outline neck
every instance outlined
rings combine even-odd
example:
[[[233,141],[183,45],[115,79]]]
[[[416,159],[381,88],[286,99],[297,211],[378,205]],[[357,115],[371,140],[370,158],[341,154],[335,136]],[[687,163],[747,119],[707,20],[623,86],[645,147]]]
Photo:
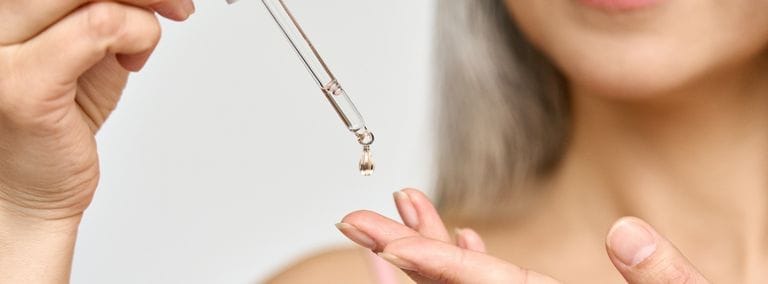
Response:
[[[762,64],[755,64],[705,79],[670,93],[642,99],[616,99],[591,93],[588,88],[572,87],[573,109],[573,130],[569,148],[560,169],[554,176],[552,196],[560,209],[585,215],[571,217],[603,224],[624,215],[638,216],[646,220],[682,248],[710,255],[716,250],[742,253],[734,257],[741,261],[762,257],[768,237],[768,133],[768,83],[764,82],[768,71]]]

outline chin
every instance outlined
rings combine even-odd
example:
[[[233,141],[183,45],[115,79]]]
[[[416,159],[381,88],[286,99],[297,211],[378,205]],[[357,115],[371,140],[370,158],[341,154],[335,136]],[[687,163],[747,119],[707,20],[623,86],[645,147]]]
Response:
[[[757,72],[768,62],[768,53],[757,50],[740,50],[740,52],[714,53],[697,53],[682,46],[677,49],[656,49],[652,48],[604,50],[601,54],[556,60],[555,63],[569,82],[572,91],[577,91],[581,94],[614,99],[639,100],[650,100],[689,95],[706,90],[708,85],[724,80],[735,80],[737,74],[749,74]]]
[[[515,23],[531,44],[547,55],[568,80],[572,87],[583,93],[614,98],[645,99],[688,93],[696,87],[727,74],[729,70],[745,67],[749,68],[760,55],[768,53],[768,1],[758,0],[703,1],[697,0],[620,0],[553,0],[549,1],[529,0],[505,1]],[[622,9],[601,9],[598,5],[644,3],[645,7],[626,6]]]
[[[568,80],[571,86],[586,94],[609,98],[634,100],[658,98],[676,93],[706,76],[713,67],[710,60],[703,60],[704,56],[686,49],[685,46],[653,45],[625,44],[627,45],[615,45],[610,48],[583,47],[580,53],[578,45],[571,49],[572,54],[568,54],[552,59]],[[600,52],[586,52],[595,50],[600,50]]]
[[[584,64],[570,68],[564,72],[572,87],[577,88],[582,92],[591,95],[609,98],[624,99],[651,99],[665,96],[672,93],[693,81],[696,76],[690,73],[696,73],[679,66],[667,66],[670,64],[655,64],[639,61],[632,64],[612,64],[608,61],[603,64]]]

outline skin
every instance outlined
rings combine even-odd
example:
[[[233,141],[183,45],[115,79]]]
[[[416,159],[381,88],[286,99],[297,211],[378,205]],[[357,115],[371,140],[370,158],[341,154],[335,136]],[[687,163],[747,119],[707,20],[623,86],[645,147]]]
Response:
[[[707,1],[671,0],[639,10],[595,9],[570,0],[536,1],[508,1],[508,10],[529,40],[549,57],[568,79],[572,104],[572,133],[565,155],[556,171],[538,183],[530,212],[512,221],[477,228],[487,248],[487,254],[445,237],[443,223],[432,213],[417,212],[416,218],[428,218],[415,227],[401,200],[395,200],[404,223],[400,224],[369,211],[352,212],[343,219],[342,234],[366,248],[398,257],[392,262],[419,283],[519,283],[524,279],[531,283],[616,283],[623,279],[631,283],[763,283],[768,282],[768,214],[768,177],[768,157],[762,153],[768,152],[768,63],[765,49],[768,37],[768,0]],[[633,242],[644,235],[654,245],[651,251],[632,247]],[[302,275],[302,269],[288,269],[274,278],[276,284],[286,275]],[[319,274],[311,277],[331,282],[351,279]],[[430,203],[411,197],[415,206],[428,207]],[[628,262],[622,261],[622,253],[635,252]],[[357,283],[371,282],[370,277],[353,280]],[[406,190],[410,197],[419,196],[418,192]],[[349,262],[367,261],[350,257]]]
[[[68,283],[77,229],[84,210],[90,203],[99,178],[98,161],[94,136],[115,106],[125,85],[129,71],[139,71],[160,39],[160,28],[156,13],[173,20],[185,20],[194,10],[193,2],[181,0],[134,0],[112,1],[60,0],[6,0],[0,6],[0,83],[0,194],[0,283]]]
[[[475,231],[463,229],[453,239],[427,197],[412,189],[395,194],[403,224],[369,211],[352,212],[337,226],[349,238],[400,267],[409,278],[421,283],[509,282],[513,283],[614,282],[621,277],[632,283],[706,283],[703,275],[716,282],[765,283],[768,230],[766,181],[768,137],[766,95],[764,46],[768,36],[767,0],[710,1],[676,0],[642,11],[598,11],[582,7],[569,0],[537,1],[509,1],[509,10],[532,41],[551,58],[569,79],[573,104],[573,134],[560,168],[540,185],[541,195],[525,220]],[[172,0],[77,1],[9,0],[0,4],[0,25],[13,28],[0,29],[0,226],[0,283],[67,283],[78,225],[98,183],[98,157],[93,137],[116,105],[129,72],[141,69],[160,37],[156,14],[182,21],[194,11],[192,1]],[[366,282],[362,273],[337,273],[357,266],[364,259],[343,251],[317,257],[277,276],[273,282]],[[642,219],[619,217],[632,214]]]

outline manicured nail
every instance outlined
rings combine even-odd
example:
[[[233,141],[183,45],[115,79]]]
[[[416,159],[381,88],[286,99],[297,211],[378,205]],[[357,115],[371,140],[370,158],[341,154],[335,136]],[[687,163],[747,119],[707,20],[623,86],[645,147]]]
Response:
[[[634,221],[625,218],[617,222],[612,228],[608,234],[608,244],[613,253],[621,262],[630,267],[632,267],[642,262],[654,253],[657,247],[654,235],[648,229]]]
[[[405,192],[401,191],[397,191],[393,193],[393,194],[397,207],[398,212],[406,226],[414,229],[418,228],[420,222],[419,221],[418,214],[409,196]]]
[[[417,266],[412,263],[396,256],[392,254],[384,252],[380,253],[377,255],[399,268],[412,271],[417,271]]]
[[[193,0],[183,0],[182,3],[183,7],[187,13],[188,16],[194,14],[196,9]]]
[[[376,243],[373,239],[353,225],[345,223],[339,223],[335,225],[343,234],[351,240],[360,245],[366,248],[373,250],[377,247]]]

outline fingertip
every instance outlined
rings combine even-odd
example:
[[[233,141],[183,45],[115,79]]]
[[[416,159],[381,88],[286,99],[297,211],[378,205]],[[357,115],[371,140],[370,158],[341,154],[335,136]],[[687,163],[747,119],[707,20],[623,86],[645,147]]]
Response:
[[[395,201],[397,210],[404,224],[409,227],[413,229],[418,229],[420,224],[418,214],[408,194],[402,191],[397,191],[393,193],[393,197]]]
[[[405,188],[400,191],[407,194],[411,197],[421,197],[427,199],[428,199],[426,195],[421,191],[417,189],[413,188]]]
[[[463,232],[461,228],[454,228],[454,233],[456,240],[456,244],[461,248],[465,249],[469,249],[465,237],[463,236]]]
[[[411,188],[407,188],[400,191],[408,195],[409,198],[418,211],[425,213],[429,215],[437,215],[437,212],[431,200],[426,194],[419,190]],[[431,217],[429,216],[419,216],[422,217]],[[433,217],[438,217],[436,216],[430,216]]]
[[[455,231],[458,246],[473,251],[485,253],[486,251],[486,247],[484,242],[478,233],[472,229],[468,228],[456,228]]]
[[[644,261],[648,258],[656,251],[657,243],[653,229],[640,219],[633,217],[623,217],[614,223],[607,236],[606,245],[610,253],[613,255],[627,267],[633,267]]]
[[[161,28],[154,13],[146,9],[116,2],[95,2],[82,6],[42,32],[37,36],[24,43],[24,51],[29,53],[30,63],[29,68],[38,68],[45,65],[47,75],[58,81],[67,82],[72,82],[107,56],[117,59],[123,68],[130,71],[135,71],[142,68],[151,52],[158,43],[161,33]],[[113,54],[127,54],[118,56]]]
[[[139,72],[145,66],[149,59],[151,55],[152,51],[148,51],[143,53],[130,55],[128,54],[117,54],[116,57],[117,60],[124,69],[131,72]]]
[[[629,283],[707,283],[707,281],[674,245],[668,240],[662,236],[648,223],[636,217],[623,217],[614,223],[606,238],[606,247],[611,261]]]
[[[357,210],[347,214],[342,218],[342,222],[352,224],[364,222],[365,220],[370,219],[371,216],[377,215],[377,213],[367,210]]]
[[[194,3],[190,8],[190,4],[171,2],[164,1],[150,6],[151,9],[161,16],[170,20],[181,22],[186,20],[195,12]]]
[[[191,15],[195,13],[196,12],[196,8],[193,0],[182,0],[182,3],[185,10],[188,14],[189,15]]]
[[[429,199],[425,194],[418,190],[410,188],[406,188],[401,191],[407,194],[415,210],[419,225],[418,230],[424,236],[446,242],[452,242],[451,237],[446,228],[437,210]]]

